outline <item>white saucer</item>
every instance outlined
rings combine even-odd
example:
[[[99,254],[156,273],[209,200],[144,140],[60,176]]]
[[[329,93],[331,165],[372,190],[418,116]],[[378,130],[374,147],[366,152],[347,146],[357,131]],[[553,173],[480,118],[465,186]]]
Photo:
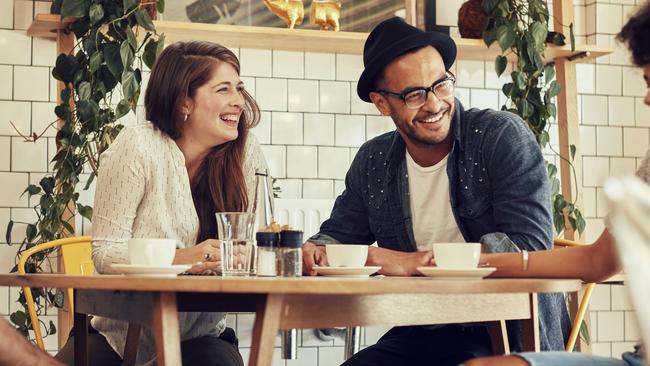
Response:
[[[324,276],[335,277],[357,277],[361,278],[370,276],[378,271],[383,267],[379,266],[375,266],[353,267],[340,267],[318,266],[314,266],[313,269],[318,273]]]
[[[111,268],[125,275],[153,276],[160,277],[174,277],[190,268],[192,265],[180,265],[162,266],[142,265],[120,264],[112,264]]]
[[[443,268],[428,266],[417,267],[417,270],[426,276],[431,277],[448,280],[455,280],[478,279],[484,278],[494,272],[497,268],[491,267],[472,268],[464,269],[455,269]]]

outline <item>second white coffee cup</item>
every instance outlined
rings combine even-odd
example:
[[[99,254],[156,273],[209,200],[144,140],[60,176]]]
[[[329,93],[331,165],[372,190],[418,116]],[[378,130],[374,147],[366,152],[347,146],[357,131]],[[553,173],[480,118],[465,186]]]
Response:
[[[146,238],[133,238],[128,240],[128,249],[130,264],[135,265],[160,266],[163,267],[172,265],[175,254],[177,242],[176,239]]]
[[[331,267],[364,267],[366,262],[368,253],[368,245],[344,244],[328,244],[326,247],[326,251],[328,262]]]
[[[433,253],[435,261],[437,267],[446,268],[463,269],[476,268],[479,262],[481,250],[481,243],[433,243]]]

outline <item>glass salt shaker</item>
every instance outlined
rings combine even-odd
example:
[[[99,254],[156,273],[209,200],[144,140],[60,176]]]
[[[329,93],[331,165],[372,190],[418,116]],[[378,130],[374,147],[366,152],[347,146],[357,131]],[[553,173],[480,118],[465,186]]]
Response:
[[[257,255],[257,276],[266,277],[275,277],[277,274],[277,255],[279,238],[279,234],[276,232],[257,232],[256,234],[257,248],[258,246]]]
[[[302,276],[302,242],[303,232],[295,230],[283,230],[280,234],[280,238],[279,247],[277,252],[278,256],[277,260],[278,266],[278,275],[284,277],[297,277]]]

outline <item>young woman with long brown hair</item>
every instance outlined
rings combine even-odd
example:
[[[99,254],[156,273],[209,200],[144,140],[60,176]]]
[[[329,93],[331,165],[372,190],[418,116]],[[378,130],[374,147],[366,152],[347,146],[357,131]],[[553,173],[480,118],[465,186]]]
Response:
[[[96,190],[93,223],[93,260],[99,273],[112,273],[111,263],[129,263],[127,241],[131,238],[175,238],[185,246],[176,250],[174,264],[193,264],[189,272],[198,273],[217,270],[220,266],[220,251],[214,213],[220,211],[249,211],[255,184],[255,169],[267,168],[259,146],[248,130],[259,121],[259,109],[239,78],[239,63],[236,56],[225,47],[210,42],[177,42],[164,49],[152,70],[145,95],[146,123],[125,128],[107,151],[102,154]],[[233,331],[225,326],[225,313],[179,313],[183,365],[243,365]],[[91,365],[119,365],[125,344],[127,323],[96,317],[91,322],[92,328],[89,343]],[[149,364],[155,358],[155,347],[151,331],[144,326],[138,349],[137,364]],[[72,343],[70,339],[57,357],[67,363],[72,361]]]

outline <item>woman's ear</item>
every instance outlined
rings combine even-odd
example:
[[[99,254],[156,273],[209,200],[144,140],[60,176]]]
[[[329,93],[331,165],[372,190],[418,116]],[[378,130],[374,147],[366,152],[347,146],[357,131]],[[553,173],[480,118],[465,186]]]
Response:
[[[390,106],[384,95],[381,94],[376,92],[370,92],[369,95],[370,98],[373,103],[382,115],[386,116],[390,116],[390,110],[391,112]]]

